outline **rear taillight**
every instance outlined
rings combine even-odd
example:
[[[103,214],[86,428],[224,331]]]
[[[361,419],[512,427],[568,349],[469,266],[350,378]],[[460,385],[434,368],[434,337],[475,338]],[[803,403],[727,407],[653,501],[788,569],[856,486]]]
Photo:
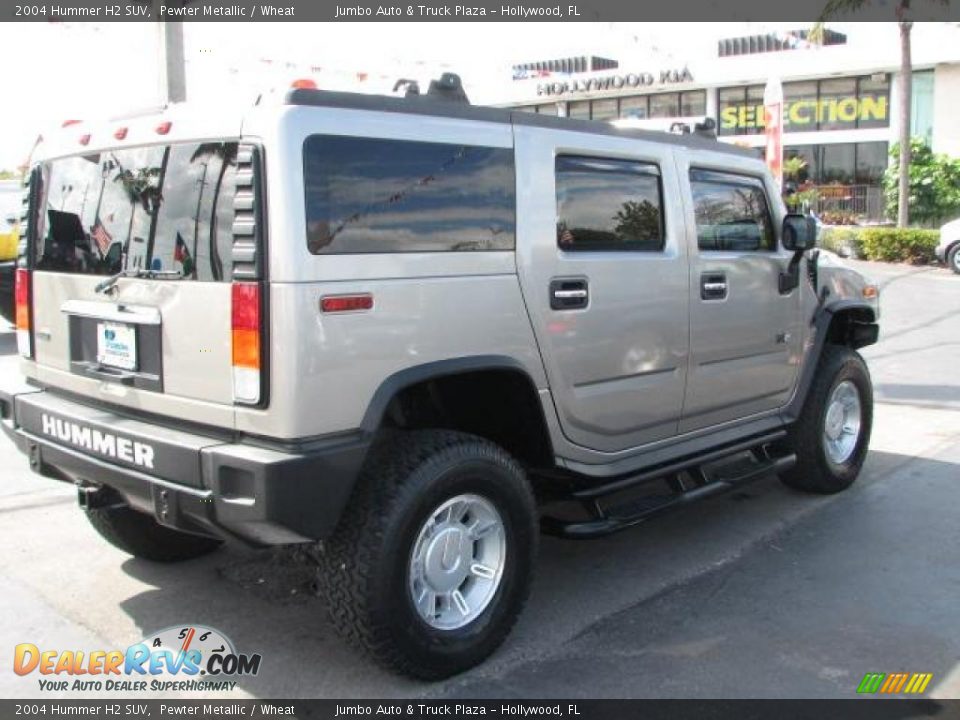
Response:
[[[16,268],[15,273],[15,323],[18,351],[23,357],[32,357],[32,351],[30,301],[31,279],[29,270],[25,268]]]
[[[232,286],[232,345],[233,391],[235,403],[258,404],[261,398],[262,331],[260,283],[236,282]]]

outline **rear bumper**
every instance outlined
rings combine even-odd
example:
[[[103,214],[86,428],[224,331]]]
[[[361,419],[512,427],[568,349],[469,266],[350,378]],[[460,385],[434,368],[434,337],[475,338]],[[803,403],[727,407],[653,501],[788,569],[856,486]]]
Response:
[[[174,429],[155,422],[131,418],[26,385],[0,389],[0,424],[21,451],[28,455],[31,468],[42,476],[78,484],[83,503],[96,506],[99,488],[113,489],[133,508],[151,514],[160,523],[179,530],[240,539],[255,545],[289,544],[319,539],[330,536],[350,495],[367,452],[368,440],[355,436],[315,442],[311,447],[284,450],[253,443]]]

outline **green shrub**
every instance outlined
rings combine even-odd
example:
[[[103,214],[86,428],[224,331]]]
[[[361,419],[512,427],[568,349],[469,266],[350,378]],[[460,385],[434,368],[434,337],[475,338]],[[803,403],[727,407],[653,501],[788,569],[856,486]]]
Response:
[[[864,259],[888,262],[907,262],[913,264],[927,264],[935,262],[934,250],[939,240],[938,230],[886,228],[867,228],[860,233],[860,242]]]
[[[910,143],[911,151],[911,162],[909,168],[909,222],[932,227],[936,227],[960,213],[960,159],[936,153],[920,138],[912,138]],[[887,215],[892,218],[896,218],[899,193],[899,144],[894,144],[890,149],[891,162],[885,174],[884,181]]]
[[[822,229],[819,238],[819,246],[843,257],[859,258],[864,256],[861,240],[862,229],[854,227],[828,226]]]

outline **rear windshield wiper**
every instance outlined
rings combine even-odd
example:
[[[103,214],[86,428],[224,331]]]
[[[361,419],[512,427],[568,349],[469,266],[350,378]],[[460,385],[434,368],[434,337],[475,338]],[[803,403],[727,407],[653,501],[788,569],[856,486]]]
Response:
[[[105,279],[96,285],[94,289],[96,293],[104,293],[110,290],[120,279],[125,277],[155,279],[178,279],[184,276],[180,270],[152,270],[140,268],[128,269],[117,273]]]

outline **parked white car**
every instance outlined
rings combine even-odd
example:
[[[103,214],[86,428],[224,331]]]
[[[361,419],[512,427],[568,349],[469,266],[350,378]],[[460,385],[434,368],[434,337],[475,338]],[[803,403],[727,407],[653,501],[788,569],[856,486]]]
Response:
[[[936,255],[939,260],[946,263],[949,268],[955,273],[960,274],[960,218],[942,226],[940,230],[940,241],[935,250]]]

